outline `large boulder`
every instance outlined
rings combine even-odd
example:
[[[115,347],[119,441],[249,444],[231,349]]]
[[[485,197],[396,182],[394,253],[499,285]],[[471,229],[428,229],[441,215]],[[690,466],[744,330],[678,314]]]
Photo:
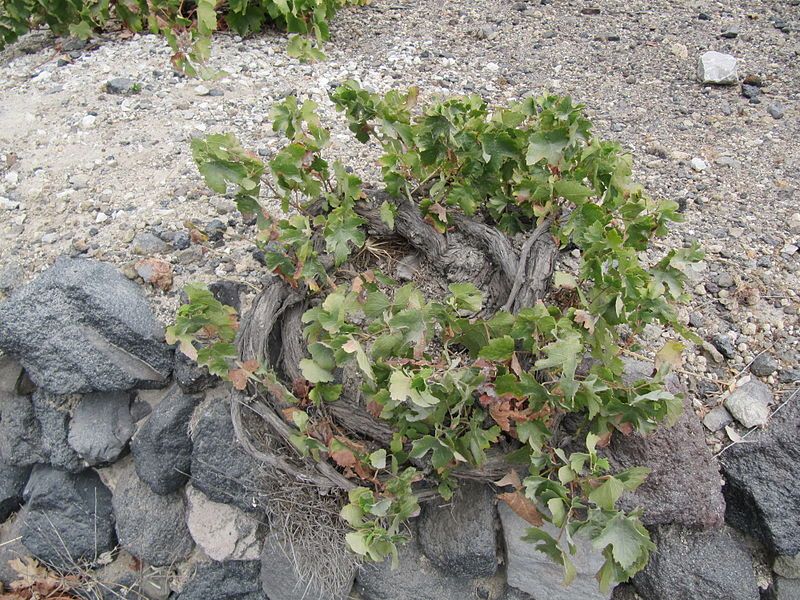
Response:
[[[639,594],[648,600],[702,599],[749,600],[759,600],[759,590],[753,568],[751,557],[735,532],[726,527],[719,529],[704,531],[691,530],[680,526],[667,526],[657,530],[652,537],[658,549],[651,554],[650,562],[644,570],[634,577],[634,584]]]
[[[649,467],[651,471],[644,483],[634,492],[624,494],[619,506],[627,511],[639,507],[643,508],[642,522],[649,527],[673,523],[702,528],[715,527],[723,524],[725,505],[721,490],[721,478],[718,464],[707,447],[702,426],[693,411],[688,398],[684,396],[684,409],[674,426],[660,428],[647,435],[635,433],[629,435],[615,434],[605,453],[614,470],[638,466]],[[627,383],[648,379],[653,369],[650,363],[627,360],[623,377]],[[676,378],[670,377],[667,381],[667,389],[674,393],[684,392]]]
[[[267,600],[267,596],[262,592],[260,576],[261,564],[259,560],[253,561],[241,561],[211,562],[198,564],[193,577],[176,597],[176,600]]]
[[[495,504],[495,494],[489,486],[478,483],[463,484],[449,503],[427,502],[418,523],[418,542],[423,553],[437,566],[452,575],[467,577],[485,577],[493,575],[497,570],[497,532],[499,526]]]
[[[590,542],[580,539],[575,540],[577,554],[571,557],[577,572],[576,577],[569,587],[563,587],[564,573],[563,566],[556,563],[550,558],[536,549],[534,544],[524,541],[523,537],[531,526],[502,502],[498,507],[505,541],[507,564],[507,578],[508,584],[538,599],[555,600],[607,600],[611,594],[600,592],[595,575],[604,562],[603,556],[593,548]],[[554,537],[558,535],[558,531],[553,525],[545,524],[541,528]]]
[[[192,538],[208,557],[215,561],[234,560],[256,560],[261,556],[262,541],[259,530],[261,523],[251,515],[234,506],[218,503],[209,499],[200,491],[189,484],[186,488],[187,510],[187,524]]]
[[[789,402],[775,414],[768,428],[749,437],[746,443],[734,445],[720,456],[726,483],[723,490],[727,504],[726,520],[734,527],[756,537],[776,554],[792,556],[800,553],[800,517],[798,513],[800,502],[800,402]]]
[[[192,443],[189,432],[189,421],[200,399],[196,396],[187,396],[174,386],[156,407],[136,434],[131,445],[136,470],[140,478],[148,484],[155,493],[166,494],[179,490],[189,479],[191,467]]]
[[[25,516],[21,528],[22,542],[32,555],[59,568],[74,568],[75,563],[90,562],[103,553],[112,550],[116,545],[111,493],[93,470],[87,470],[77,474],[72,474],[47,466],[40,465],[34,468],[23,494],[26,503],[24,509]]]
[[[56,394],[66,394],[80,392],[125,390],[135,387],[156,387],[164,385],[172,367],[172,351],[164,342],[163,329],[157,321],[140,289],[110,265],[89,260],[61,258],[52,267],[0,305],[0,349],[18,359],[36,385]]]
[[[261,577],[263,590],[270,600],[294,600],[300,598],[307,598],[317,600],[346,600],[349,596],[355,574],[355,568],[352,569],[352,577],[343,583],[339,589],[333,590],[325,589],[315,580],[310,580],[299,573],[295,561],[277,533],[272,532],[266,537],[261,558]]]
[[[19,508],[22,498],[23,489],[28,479],[30,472],[30,467],[18,467],[10,465],[0,461],[0,523],[4,522],[12,512]]]
[[[134,425],[131,413],[131,396],[129,392],[91,393],[81,398],[74,410],[69,425],[68,443],[88,465],[96,465],[113,462],[119,458],[134,432]]]
[[[191,464],[192,479],[193,485],[211,499],[217,502],[236,505],[246,511],[254,511],[264,503],[261,481],[261,465],[252,457],[246,453],[236,438],[230,412],[229,400],[225,398],[213,398],[205,405],[200,407],[198,420],[192,431],[193,446]]]
[[[132,468],[121,475],[115,487],[113,497],[113,505],[116,518],[116,530],[121,546],[133,555],[152,565],[159,566],[169,565],[186,559],[192,551],[194,545],[187,526],[185,508],[182,495],[178,493],[163,495],[154,493],[146,483],[142,482]]]
[[[364,600],[396,600],[400,599],[423,600],[498,600],[504,597],[504,583],[501,577],[483,578],[474,579],[454,576],[440,570],[422,554],[417,542],[413,539],[399,547],[399,566],[393,570],[389,558],[381,563],[365,563],[357,573],[355,589]]]

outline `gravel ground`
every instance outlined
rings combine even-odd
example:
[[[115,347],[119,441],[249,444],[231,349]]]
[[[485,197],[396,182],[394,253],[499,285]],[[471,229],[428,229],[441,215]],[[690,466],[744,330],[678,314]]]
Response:
[[[12,290],[62,254],[85,255],[114,262],[135,278],[134,263],[149,252],[172,264],[176,281],[167,293],[148,287],[161,318],[168,323],[184,283],[224,278],[244,280],[255,290],[264,272],[252,255],[251,233],[227,198],[210,196],[190,159],[189,138],[209,132],[235,131],[245,145],[268,157],[281,142],[270,132],[269,105],[293,91],[316,99],[325,122],[334,126],[332,154],[376,182],[375,149],[354,144],[326,96],[330,84],[352,77],[378,91],[417,84],[425,97],[476,92],[496,104],[546,90],[569,95],[586,104],[599,134],[617,139],[634,154],[636,175],[652,194],[680,201],[686,218],[663,245],[700,241],[708,255],[692,275],[693,299],[682,316],[710,345],[690,351],[686,365],[698,415],[721,402],[725,389],[757,357],[758,373],[773,389],[776,405],[800,378],[798,295],[800,276],[800,164],[798,107],[800,72],[800,2],[793,0],[744,2],[608,0],[594,4],[563,0],[512,2],[505,0],[373,0],[373,5],[343,10],[333,23],[327,61],[305,66],[285,55],[286,36],[268,33],[244,40],[227,34],[216,37],[211,65],[228,73],[217,81],[201,82],[174,75],[169,64],[170,51],[161,37],[109,35],[86,46],[36,32],[0,54],[0,289]],[[704,87],[695,81],[697,57],[709,49],[736,55],[741,79],[752,74],[763,80],[757,104],[744,97],[740,86]],[[224,228],[222,242],[186,245],[187,227],[207,228]],[[128,96],[107,94],[105,82],[120,76],[141,85],[140,93]],[[647,331],[649,346],[657,349],[662,331]],[[724,432],[708,440],[716,449],[727,440]]]

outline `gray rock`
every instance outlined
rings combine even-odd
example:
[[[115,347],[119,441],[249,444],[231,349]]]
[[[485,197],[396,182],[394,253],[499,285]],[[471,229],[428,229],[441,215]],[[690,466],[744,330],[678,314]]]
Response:
[[[140,478],[147,483],[155,493],[166,494],[178,490],[188,481],[191,468],[192,442],[189,435],[189,421],[200,397],[183,395],[178,388],[173,388],[160,402],[137,433],[131,445],[136,470]]]
[[[303,598],[318,600],[347,600],[353,582],[352,578],[337,590],[325,590],[315,581],[310,582],[299,574],[295,567],[295,562],[280,542],[280,538],[275,533],[271,533],[265,538],[261,561],[261,578],[263,590],[270,600],[295,600]],[[355,566],[351,575],[355,578]]]
[[[501,596],[503,585],[502,578],[492,578],[470,579],[462,577],[453,577],[437,568],[423,555],[416,541],[412,540],[399,547],[399,566],[395,569],[391,569],[391,561],[387,560],[382,563],[365,563],[358,572],[354,589],[360,593],[363,600],[397,600],[402,599],[425,600],[471,600],[481,598],[496,598]]]
[[[215,561],[236,560],[257,560],[261,554],[263,536],[259,535],[260,522],[251,515],[234,506],[214,502],[190,485],[186,487],[187,511],[187,524],[192,538],[208,557]],[[276,595],[270,594],[271,600],[277,600]]]
[[[102,482],[96,472],[89,470],[76,474],[72,474],[46,466],[41,465],[34,468],[24,491],[25,515],[21,528],[22,542],[32,555],[59,568],[74,567],[75,562],[92,561],[102,553],[112,550],[116,544],[111,492]]]
[[[735,390],[724,400],[724,405],[733,417],[744,426],[748,428],[766,424],[770,414],[769,405],[773,399],[771,389],[766,385],[756,379],[752,379]]]
[[[12,394],[17,393],[18,383],[23,374],[21,366],[14,360],[10,357],[6,356],[0,356],[0,393],[5,393]]]
[[[777,556],[773,564],[773,571],[780,576],[792,579],[800,579],[800,554],[789,556],[783,555]]]
[[[136,93],[138,91],[138,87],[136,83],[130,79],[126,78],[115,78],[106,82],[105,87],[106,91],[110,94],[123,95],[128,95]]]
[[[498,527],[494,492],[489,486],[478,483],[466,483],[458,490],[451,503],[440,505],[436,502],[426,503],[418,523],[418,542],[422,551],[435,565],[451,575],[467,577],[484,577],[493,575],[497,570],[497,531]]]
[[[199,564],[193,577],[184,588],[181,593],[176,596],[176,600],[268,600],[262,589],[260,577],[261,561],[240,561],[212,562]]]
[[[175,351],[174,378],[184,393],[190,394],[196,394],[203,391],[208,388],[213,386],[221,380],[215,375],[211,375],[206,367],[198,365],[179,351]]]
[[[158,237],[150,232],[139,232],[134,238],[132,242],[132,249],[135,254],[142,255],[149,255],[166,253],[169,249],[169,245]]]
[[[672,427],[662,427],[647,435],[633,434],[627,436],[616,434],[605,452],[614,470],[638,466],[649,467],[651,472],[645,481],[635,492],[624,494],[619,505],[627,510],[643,507],[642,521],[647,526],[675,523],[702,528],[717,526],[723,523],[725,506],[720,487],[719,468],[706,444],[702,428],[693,411],[687,396],[682,414]],[[624,381],[629,384],[642,379],[647,379],[653,368],[652,363],[626,360],[623,375]],[[670,376],[665,384],[673,394],[683,391],[676,377]]]
[[[767,353],[762,353],[754,359],[750,366],[750,370],[752,374],[758,377],[767,377],[778,370],[779,366],[777,360]]]
[[[0,524],[8,518],[10,514],[18,509],[22,500],[22,493],[31,471],[30,467],[17,467],[5,464],[0,460]]]
[[[262,504],[260,464],[242,449],[235,437],[228,399],[216,398],[201,408],[198,420],[192,431],[193,445],[191,467],[193,485],[211,499],[217,502],[235,505],[247,511],[252,511]]]
[[[57,394],[122,390],[137,387],[156,387],[164,385],[172,367],[172,350],[163,342],[163,329],[153,315],[140,289],[110,265],[89,260],[60,258],[53,266],[31,283],[19,290],[0,306],[0,348],[18,359],[36,385]]]
[[[712,432],[716,432],[731,424],[733,422],[733,418],[724,406],[717,406],[707,413],[703,420],[703,423],[708,430]]]
[[[44,457],[40,454],[41,440],[41,427],[35,415],[33,404],[29,396],[18,396],[0,392],[0,460],[10,465],[20,467],[26,467],[43,461]]]
[[[697,69],[697,80],[705,84],[732,85],[738,83],[737,62],[736,58],[730,55],[712,51],[708,51],[699,57]]]
[[[711,343],[725,358],[730,359],[734,358],[736,354],[736,349],[730,338],[725,335],[719,334],[711,337]]]
[[[19,575],[11,566],[8,562],[14,559],[19,559],[30,556],[30,552],[21,544],[21,526],[24,519],[25,508],[23,507],[20,511],[12,515],[3,522],[0,522],[0,584],[8,586],[14,581],[19,580]]]
[[[649,565],[632,580],[641,597],[651,600],[704,599],[747,600],[759,600],[759,591],[754,572],[751,557],[743,545],[729,528],[699,532],[677,526],[658,528],[653,537],[658,549],[652,553]]]
[[[134,424],[130,409],[131,403],[130,392],[90,393],[81,399],[74,410],[69,426],[68,440],[70,445],[88,465],[95,465],[114,462],[124,451],[134,431]]]
[[[800,402],[789,402],[783,409],[775,414],[768,428],[748,437],[748,443],[735,445],[719,457],[727,485],[723,489],[727,505],[726,519],[729,524],[759,539],[775,554],[793,556],[800,553],[800,521],[797,510],[800,503],[800,447],[798,431],[800,420]]]
[[[116,530],[121,546],[133,555],[152,565],[159,566],[170,565],[186,559],[191,552],[194,545],[188,530],[184,503],[182,495],[178,493],[163,495],[155,494],[144,482],[140,480],[132,468],[121,476],[114,489],[113,504],[116,520]]]
[[[792,579],[781,577],[775,577],[775,588],[776,596],[775,600],[798,600],[800,597],[800,579]]]
[[[564,573],[562,567],[544,554],[536,550],[534,545],[522,539],[531,526],[502,502],[498,507],[505,541],[507,565],[507,580],[509,585],[529,594],[538,599],[557,600],[598,600],[610,598],[610,593],[600,593],[595,575],[604,562],[601,553],[593,549],[590,542],[576,539],[577,554],[571,558],[575,565],[577,572],[576,578],[568,588],[563,586]],[[551,535],[558,535],[556,528],[546,523],[542,528]]]
[[[731,39],[737,38],[740,32],[740,27],[737,25],[732,25],[727,27],[722,31],[721,36],[722,38]]]
[[[773,118],[777,120],[782,119],[785,113],[784,109],[782,105],[777,103],[773,103],[767,106],[767,111]]]
[[[39,424],[41,433],[39,451],[44,460],[53,466],[74,473],[82,471],[86,466],[77,453],[69,444],[68,437],[70,414],[69,404],[70,397],[52,395],[40,389],[33,393],[32,399],[35,417]]]

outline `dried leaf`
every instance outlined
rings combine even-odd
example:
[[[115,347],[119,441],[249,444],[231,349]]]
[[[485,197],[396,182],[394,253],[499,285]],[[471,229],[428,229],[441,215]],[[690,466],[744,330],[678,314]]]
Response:
[[[577,309],[575,313],[574,319],[576,323],[583,325],[589,333],[593,334],[595,329],[596,317],[592,316],[589,312],[581,309]]]
[[[505,476],[499,480],[494,482],[494,486],[495,485],[499,487],[512,486],[515,490],[519,490],[522,486],[522,484],[518,474],[515,470],[511,469]]]
[[[240,391],[246,390],[249,374],[246,370],[242,369],[231,369],[228,374],[228,376],[234,388]]]
[[[543,519],[540,513],[534,504],[519,490],[514,492],[504,493],[497,495],[498,499],[504,502],[519,516],[532,525],[540,527],[543,523]]]

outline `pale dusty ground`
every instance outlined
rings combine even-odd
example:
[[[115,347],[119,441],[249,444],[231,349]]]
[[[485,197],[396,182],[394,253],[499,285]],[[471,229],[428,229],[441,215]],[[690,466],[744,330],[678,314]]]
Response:
[[[768,380],[778,396],[792,385],[800,357],[797,310],[800,269],[800,226],[791,230],[792,214],[800,211],[798,95],[800,91],[800,7],[785,1],[726,2],[602,1],[600,15],[582,15],[586,2],[558,0],[548,4],[502,0],[374,0],[370,7],[346,9],[334,20],[327,62],[304,66],[284,54],[285,36],[273,33],[242,40],[222,34],[216,40],[212,65],[229,73],[221,80],[201,84],[224,93],[220,96],[198,96],[198,81],[175,77],[169,65],[169,50],[161,37],[139,36],[123,40],[112,34],[60,65],[59,41],[38,32],[0,54],[0,196],[20,207],[0,211],[0,284],[10,287],[28,279],[60,255],[81,252],[126,267],[136,260],[130,241],[138,231],[150,231],[168,240],[191,219],[201,228],[215,217],[231,223],[222,246],[169,250],[160,257],[172,263],[177,277],[172,292],[148,290],[164,322],[176,308],[178,291],[187,281],[237,277],[255,286],[264,273],[251,254],[250,231],[226,199],[210,197],[191,161],[188,139],[207,132],[235,131],[246,145],[267,155],[281,142],[271,134],[267,113],[272,102],[294,91],[319,101],[323,120],[335,126],[333,154],[367,178],[376,179],[375,150],[352,143],[326,96],[330,84],[352,77],[379,91],[418,84],[425,96],[477,92],[496,103],[547,90],[570,95],[587,105],[599,133],[616,138],[635,155],[636,174],[652,193],[685,203],[686,222],[674,228],[671,242],[700,241],[709,255],[693,279],[693,324],[700,336],[727,335],[736,347],[733,359],[720,365],[699,351],[690,354],[687,369],[726,381],[764,349],[779,358],[781,370]],[[761,104],[749,104],[737,87],[704,88],[693,79],[698,55],[709,49],[735,54],[741,75],[756,74],[765,80]],[[128,97],[105,94],[104,83],[113,77],[128,77],[142,85],[142,93]],[[698,379],[698,409],[718,402],[719,390]],[[760,299],[752,306],[738,303],[742,291],[758,288]],[[773,102],[782,105],[786,116],[776,121],[766,110]],[[695,173],[688,164],[695,156],[707,161],[709,169]],[[737,39],[724,39],[718,34],[732,24],[741,28]],[[773,26],[778,17],[793,29],[787,34]],[[654,347],[660,332],[652,331]]]

